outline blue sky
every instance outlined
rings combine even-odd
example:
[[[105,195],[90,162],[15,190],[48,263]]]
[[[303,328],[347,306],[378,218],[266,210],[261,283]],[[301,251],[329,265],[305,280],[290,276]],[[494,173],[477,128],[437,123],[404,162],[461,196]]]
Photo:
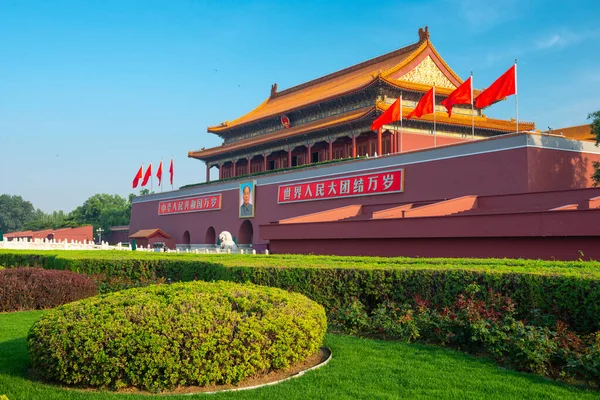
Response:
[[[486,87],[518,58],[519,117],[525,121],[534,121],[539,130],[587,123],[587,113],[600,109],[600,53],[599,2],[459,0],[441,1],[328,1],[270,1],[119,0],[73,1],[45,0],[1,0],[0,5],[0,153],[2,157],[0,193],[19,194],[46,212],[59,209],[70,211],[95,193],[131,194],[131,181],[141,163],[167,161],[174,154],[176,166],[175,186],[204,181],[205,164],[187,157],[187,151],[221,144],[219,138],[206,132],[206,127],[241,116],[268,98],[272,82],[277,82],[280,90],[416,42],[418,28],[428,24],[434,46],[454,71],[465,80],[473,70],[475,87]],[[514,99],[487,109],[489,117],[514,118]]]

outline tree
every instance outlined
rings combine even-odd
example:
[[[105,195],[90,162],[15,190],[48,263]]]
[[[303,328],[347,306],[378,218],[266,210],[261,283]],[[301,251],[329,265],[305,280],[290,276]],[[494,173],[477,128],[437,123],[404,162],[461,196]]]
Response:
[[[592,119],[591,128],[591,132],[596,138],[596,146],[599,146],[600,142],[600,109],[598,111],[588,114],[588,119]],[[594,162],[593,164],[595,171],[592,177],[593,182],[594,180],[593,186],[595,187],[600,184],[600,162]]]
[[[30,221],[24,225],[24,229],[28,230],[32,230],[57,229],[69,227],[75,227],[78,225],[72,221],[66,213],[62,210],[58,211],[54,211],[50,214],[47,214],[38,208],[34,213],[34,219]]]
[[[0,197],[0,227],[2,227],[4,233],[19,231],[23,229],[26,224],[35,218],[34,208],[31,202],[24,200],[21,196],[2,194]]]
[[[95,231],[99,228],[108,233],[111,226],[120,225],[128,225],[129,221],[131,204],[128,200],[118,195],[100,194],[96,194],[85,201],[84,204],[78,207],[69,214],[69,219],[78,225],[92,225]]]

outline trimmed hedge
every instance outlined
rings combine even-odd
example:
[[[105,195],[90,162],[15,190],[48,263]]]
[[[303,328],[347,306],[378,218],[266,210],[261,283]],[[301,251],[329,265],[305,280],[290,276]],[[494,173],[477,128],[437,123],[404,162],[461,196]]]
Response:
[[[591,261],[558,262],[537,260],[485,259],[438,259],[273,255],[206,255],[121,252],[58,252],[0,251],[0,264],[7,266],[32,265],[53,269],[66,269],[91,275],[99,283],[101,292],[105,292],[167,279],[174,281],[223,280],[253,283],[287,289],[304,294],[325,307],[329,319],[334,322],[341,318],[337,311],[358,300],[371,312],[385,301],[404,303],[417,295],[440,307],[451,305],[469,284],[476,283],[485,290],[491,289],[513,299],[517,305],[517,318],[528,319],[535,315],[546,314],[565,321],[571,328],[581,332],[600,331],[600,263]]]
[[[172,389],[178,386],[202,386],[216,384],[234,384],[248,377],[274,370],[284,369],[316,353],[322,344],[327,324],[323,307],[299,294],[250,284],[191,282],[168,285],[156,285],[108,294],[63,306],[50,311],[31,327],[28,339],[32,365],[46,379],[77,386],[119,389],[130,386],[153,391]]]
[[[48,270],[37,268],[14,268],[0,270],[0,312],[53,308],[60,305],[93,296],[97,294],[97,286],[90,277],[68,271]]]

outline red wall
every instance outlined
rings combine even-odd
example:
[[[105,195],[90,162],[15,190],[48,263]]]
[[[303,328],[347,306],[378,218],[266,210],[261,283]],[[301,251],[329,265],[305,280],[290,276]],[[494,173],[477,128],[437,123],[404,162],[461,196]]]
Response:
[[[521,258],[557,260],[576,260],[580,258],[587,260],[600,260],[600,246],[597,238],[588,237],[582,238],[578,237],[548,238],[536,237],[532,238],[514,237],[490,238],[470,237],[472,238],[416,238],[394,239],[373,239],[365,238],[361,239],[295,240],[276,240],[270,243],[269,248],[271,252],[279,254],[287,253],[292,254],[308,254],[327,255],[331,254],[349,256],[394,256],[417,257],[439,257],[510,258]]]
[[[597,154],[560,151],[544,148],[521,147],[512,149],[402,165],[393,168],[403,167],[405,172],[404,193],[277,205],[278,184],[260,185],[256,189],[255,218],[249,219],[253,227],[253,243],[265,246],[267,242],[259,231],[259,225],[266,225],[274,221],[354,204],[373,205],[388,204],[393,205],[423,201],[437,201],[467,195],[500,195],[510,193],[524,193],[541,190],[557,190],[589,186],[589,179],[582,178],[589,174],[592,158],[600,159]],[[191,244],[203,243],[208,227],[214,227],[217,236],[221,231],[227,230],[234,236],[239,236],[239,231],[244,219],[239,218],[238,189],[222,192],[222,210],[158,216],[158,201],[138,202],[133,204],[130,231],[135,232],[141,229],[160,228],[174,237],[174,243],[183,243],[183,232],[189,231]],[[329,172],[330,165],[313,168],[315,178]],[[381,157],[393,164],[405,159],[403,154]],[[363,160],[352,161],[356,171],[360,171]],[[205,186],[207,192],[215,190],[217,183]],[[290,172],[277,175],[283,182]],[[175,191],[173,196],[181,196],[183,191]],[[425,136],[416,140],[434,140]],[[433,150],[430,155],[434,157],[438,150]]]
[[[61,229],[55,231],[54,236],[54,240],[61,241],[65,239],[69,241],[75,240],[78,241],[88,240],[87,241],[93,240],[93,226],[83,226],[85,227]]]

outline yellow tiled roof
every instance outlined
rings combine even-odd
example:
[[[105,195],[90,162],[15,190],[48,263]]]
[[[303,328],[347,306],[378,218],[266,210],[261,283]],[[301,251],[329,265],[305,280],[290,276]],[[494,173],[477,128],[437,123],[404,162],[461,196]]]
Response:
[[[429,87],[415,83],[398,81],[386,78],[407,66],[423,52],[429,49],[448,71],[451,79],[459,84],[463,82],[447,65],[439,55],[428,38],[394,51],[322,77],[274,94],[256,108],[240,118],[222,123],[221,125],[209,127],[208,132],[219,133],[238,126],[265,118],[283,114],[292,110],[365,88],[378,79],[384,79],[390,83],[413,90],[426,91]],[[440,88],[439,94],[448,94],[453,90]]]

